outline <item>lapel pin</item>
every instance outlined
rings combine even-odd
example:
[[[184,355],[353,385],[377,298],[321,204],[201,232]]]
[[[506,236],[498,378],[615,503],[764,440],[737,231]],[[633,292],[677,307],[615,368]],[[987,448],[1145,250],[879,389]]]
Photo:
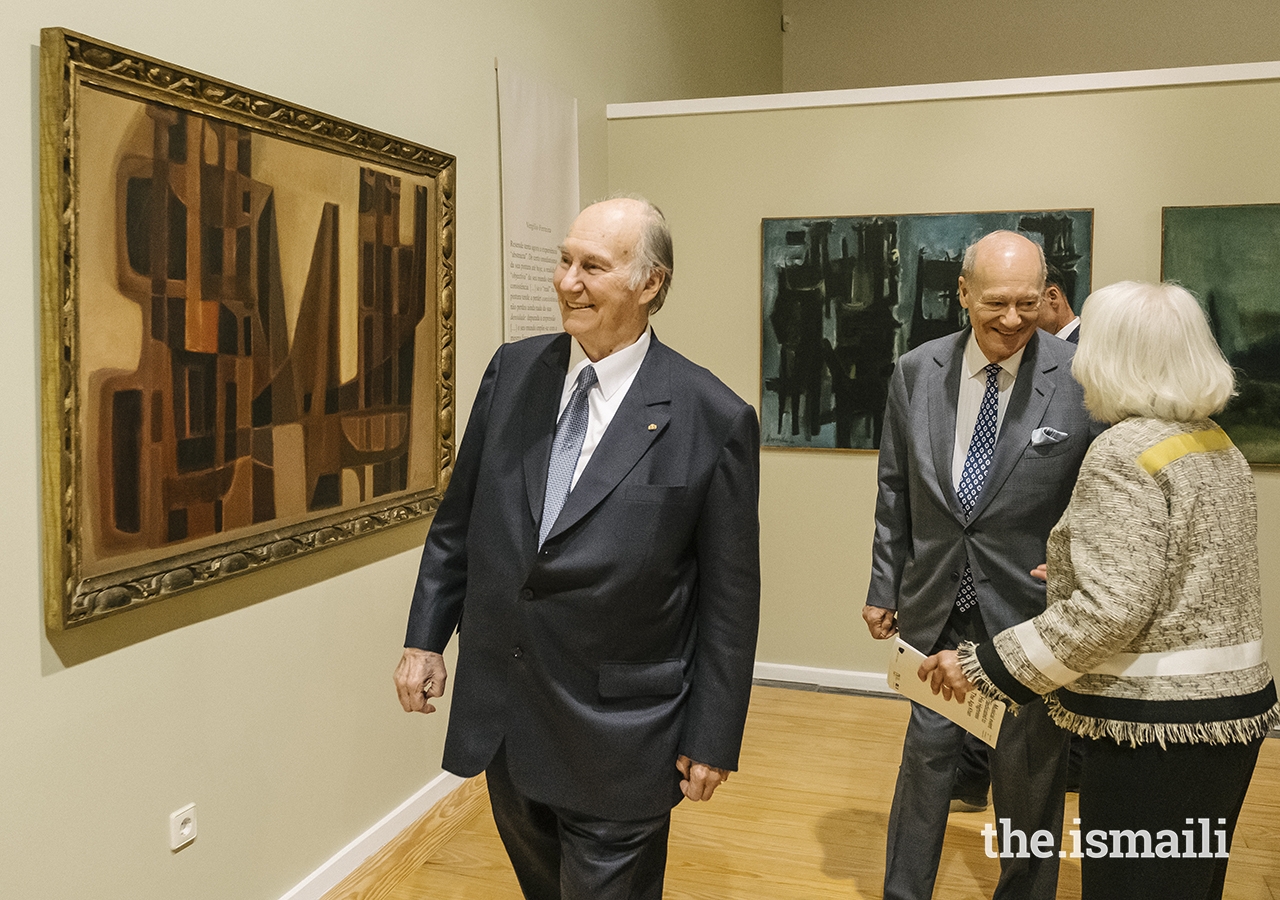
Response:
[[[651,423],[647,426],[649,431],[653,431],[657,430],[657,426],[656,423]]]

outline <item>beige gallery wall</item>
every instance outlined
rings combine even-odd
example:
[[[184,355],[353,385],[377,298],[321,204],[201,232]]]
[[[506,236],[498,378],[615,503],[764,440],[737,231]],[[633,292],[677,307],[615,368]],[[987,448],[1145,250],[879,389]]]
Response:
[[[671,296],[653,324],[662,339],[719,374],[733,389],[760,408],[760,221],[766,217],[806,217],[1092,207],[1094,211],[1093,285],[1160,277],[1161,206],[1279,202],[1280,82],[1104,92],[610,120],[610,185],[644,192],[663,208],[672,223],[677,261]],[[762,455],[763,610],[758,659],[762,662],[869,672],[884,671],[886,649],[869,638],[860,616],[869,576],[877,461],[871,452],[764,449]],[[1261,522],[1262,571],[1269,658],[1280,672],[1280,559],[1267,549],[1280,546],[1280,471],[1256,470]]]
[[[784,38],[784,91],[811,91],[908,84],[918,84],[1280,60],[1280,6],[1270,0],[972,0],[960,4],[950,0],[783,0],[783,11],[790,23]]]
[[[464,421],[486,362],[501,339],[499,205],[495,57],[578,98],[582,195],[597,196],[607,191],[606,102],[778,91],[781,85],[780,0],[606,0],[484,0],[470,3],[326,0],[218,3],[84,0],[10,1],[0,32],[0,191],[6,213],[0,220],[1,366],[4,441],[0,441],[0,805],[0,897],[48,900],[275,900],[438,775],[445,716],[408,717],[398,709],[389,676],[399,654],[423,527],[409,527],[59,635],[44,633],[39,530],[41,453],[55,452],[39,436],[38,46],[41,26],[64,27],[457,155],[457,392]],[[176,855],[168,850],[168,814],[192,800],[198,805],[199,837]]]

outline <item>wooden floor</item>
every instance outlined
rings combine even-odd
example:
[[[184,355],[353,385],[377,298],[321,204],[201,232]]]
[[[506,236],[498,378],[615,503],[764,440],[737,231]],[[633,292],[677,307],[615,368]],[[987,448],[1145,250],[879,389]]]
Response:
[[[673,813],[665,897],[669,900],[799,900],[881,898],[886,823],[909,707],[901,700],[760,687],[754,690],[740,770],[708,803],[679,805]],[[485,802],[471,804],[478,811],[420,865],[380,896],[393,900],[520,900],[521,896]],[[1231,900],[1280,900],[1280,740],[1268,739],[1265,745],[1235,836],[1225,896]],[[998,874],[998,861],[985,857],[980,830],[993,816],[988,812],[951,815],[935,895],[943,900],[990,897]],[[1065,859],[1062,864],[1058,898],[1079,900],[1079,860]],[[1068,795],[1067,822],[1075,815],[1075,795]]]

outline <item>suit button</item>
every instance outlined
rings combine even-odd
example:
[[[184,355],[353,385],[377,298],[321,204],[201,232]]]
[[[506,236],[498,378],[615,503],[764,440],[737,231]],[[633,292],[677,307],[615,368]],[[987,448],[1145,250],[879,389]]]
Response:
[[[517,646],[512,650],[512,657],[516,659],[520,659],[523,655],[523,651],[521,647]]]
[[[534,593],[532,589],[525,588],[521,590],[520,594],[520,598],[525,601],[532,601],[534,598]]]
[[[975,529],[971,526],[965,529],[964,533],[968,536],[973,536]]]
[[[950,579],[954,582],[958,581],[960,577],[959,573],[953,571],[950,575]]]

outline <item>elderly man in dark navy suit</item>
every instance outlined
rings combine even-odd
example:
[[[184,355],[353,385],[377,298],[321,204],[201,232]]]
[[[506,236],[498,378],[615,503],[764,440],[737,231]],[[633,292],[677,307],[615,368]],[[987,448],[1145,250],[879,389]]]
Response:
[[[643,200],[615,198],[582,211],[565,239],[554,278],[565,332],[501,346],[483,377],[446,494],[429,531],[411,607],[406,646],[394,678],[404,710],[430,712],[447,679],[442,652],[456,629],[459,647],[443,767],[464,777],[485,771],[496,824],[527,899],[661,898],[671,808],[682,798],[706,800],[736,767],[751,685],[759,611],[758,426],[755,412],[711,374],[657,341],[647,321],[665,299],[672,275],[671,237],[661,212]]]

